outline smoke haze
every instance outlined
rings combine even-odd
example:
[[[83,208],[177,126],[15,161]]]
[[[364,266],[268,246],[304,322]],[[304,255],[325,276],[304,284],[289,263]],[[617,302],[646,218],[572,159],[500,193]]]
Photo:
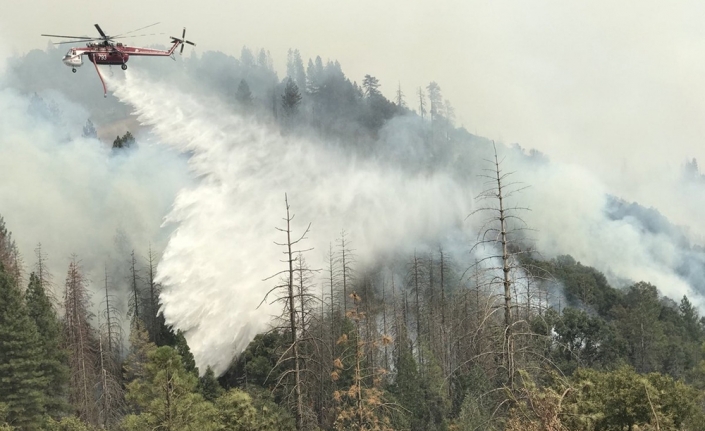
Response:
[[[166,321],[186,330],[189,344],[199,364],[211,364],[217,373],[225,369],[233,353],[242,350],[255,334],[266,329],[275,310],[268,307],[256,309],[266,293],[276,282],[261,281],[284,269],[281,251],[273,242],[284,242],[285,237],[276,231],[285,215],[284,196],[286,192],[294,215],[294,237],[301,235],[310,221],[312,225],[308,240],[301,248],[315,248],[308,260],[313,268],[321,268],[330,243],[345,229],[353,242],[359,266],[370,265],[386,254],[412,249],[416,244],[435,240],[450,230],[461,228],[464,217],[471,212],[474,189],[459,184],[448,171],[413,177],[399,166],[381,165],[376,160],[348,158],[344,151],[299,138],[282,136],[272,128],[253,120],[245,120],[220,103],[183,94],[164,84],[146,81],[135,73],[128,73],[126,81],[116,89],[116,96],[133,106],[140,122],[152,127],[162,142],[168,142],[180,151],[192,153],[188,167],[201,179],[197,187],[182,189],[167,220],[178,225],[159,265],[159,279],[166,287],[161,296]]]
[[[366,154],[339,143],[308,137],[306,133],[282,134],[276,125],[241,116],[214,91],[200,91],[212,81],[225,80],[226,69],[207,78],[198,73],[191,82],[176,73],[168,80],[130,68],[121,80],[122,71],[108,77],[111,94],[103,106],[111,106],[111,115],[130,109],[142,126],[137,148],[115,153],[98,140],[81,137],[82,128],[91,112],[55,90],[43,89],[40,100],[6,87],[0,90],[0,172],[6,180],[0,181],[0,212],[13,232],[28,265],[35,245],[41,241],[60,285],[70,253],[76,253],[97,285],[107,258],[126,260],[132,247],[144,256],[150,243],[163,252],[157,275],[165,287],[160,301],[167,322],[184,331],[201,370],[209,363],[219,373],[278,312],[275,307],[256,307],[276,281],[262,281],[283,269],[281,249],[274,244],[285,239],[274,227],[282,227],[285,192],[295,215],[293,230],[301,234],[309,222],[312,229],[303,248],[314,247],[307,258],[312,268],[322,268],[329,246],[345,228],[356,252],[359,268],[375,265],[390,255],[403,255],[444,245],[463,268],[475,259],[468,253],[477,233],[479,218],[467,217],[477,207],[473,199],[485,186],[478,177],[491,154],[491,142],[464,132],[456,142],[440,148],[429,146],[421,136],[423,122],[414,115],[396,117],[386,123]],[[498,145],[505,171],[515,171],[513,179],[532,186],[507,203],[532,208],[520,214],[535,233],[536,247],[547,259],[565,253],[606,273],[616,286],[644,279],[677,301],[685,293],[702,308],[703,252],[696,247],[704,233],[693,221],[702,218],[705,201],[702,179],[684,179],[678,166],[666,166],[656,175],[644,175],[626,168],[606,178],[581,166],[547,161],[541,156]],[[670,223],[644,208],[619,205],[617,197],[634,198],[668,216]],[[17,86],[23,76],[13,76],[11,82]],[[118,281],[124,269],[113,271]]]
[[[158,145],[140,145],[138,149],[116,152],[96,139],[81,136],[89,113],[56,92],[46,92],[43,98],[22,96],[10,88],[0,89],[0,133],[2,140],[0,147],[0,212],[18,245],[28,270],[32,270],[35,260],[34,250],[39,242],[48,258],[47,264],[60,293],[71,255],[75,253],[89,277],[97,286],[101,286],[107,264],[111,286],[119,291],[125,289],[125,273],[115,266],[128,260],[131,249],[135,249],[138,256],[146,255],[150,242],[157,253],[166,243],[168,232],[160,229],[162,219],[171,205],[177,190],[189,183],[185,161],[176,153]],[[93,304],[98,307],[104,295],[99,287],[94,291]]]
[[[341,148],[301,138],[283,137],[274,127],[239,117],[218,101],[185,94],[165,84],[146,80],[137,73],[128,73],[125,83],[117,84],[115,96],[133,106],[140,122],[153,128],[158,139],[191,156],[188,167],[201,180],[195,187],[182,189],[167,220],[177,226],[159,266],[159,279],[167,286],[161,298],[167,321],[184,330],[199,364],[211,364],[216,371],[223,371],[232,355],[242,350],[255,333],[266,329],[271,315],[278,312],[270,308],[255,309],[272,283],[261,280],[283,269],[275,242],[284,239],[273,227],[282,225],[285,192],[296,216],[293,229],[300,233],[310,221],[312,225],[308,243],[313,248],[312,268],[322,268],[325,252],[344,227],[353,241],[361,268],[392,252],[411,253],[417,247],[451,238],[449,242],[471,244],[478,227],[477,219],[464,220],[474,209],[473,199],[484,185],[476,178],[491,154],[490,143],[460,144],[449,151],[455,155],[455,163],[434,165],[427,149],[415,147],[403,118],[385,125],[374,157],[355,157]],[[533,210],[521,215],[536,232],[536,246],[547,258],[568,252],[584,263],[605,271],[614,282],[647,280],[655,284],[674,300],[687,293],[699,304],[701,299],[677,267],[682,254],[691,252],[678,239],[663,232],[644,230],[639,217],[616,218],[607,213],[611,190],[589,172],[577,166],[551,163],[531,157],[518,150],[501,149],[506,169],[516,170],[515,179],[533,186],[509,204],[523,203]],[[462,266],[469,263],[468,247],[456,253]],[[430,165],[426,171],[418,172],[416,165]]]

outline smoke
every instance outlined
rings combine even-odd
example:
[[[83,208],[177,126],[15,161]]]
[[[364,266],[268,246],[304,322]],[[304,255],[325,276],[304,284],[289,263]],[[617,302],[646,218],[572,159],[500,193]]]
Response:
[[[473,211],[475,195],[485,186],[477,178],[491,153],[489,143],[464,142],[451,147],[445,155],[425,146],[409,134],[409,119],[392,120],[384,129],[372,157],[355,156],[349,151],[314,140],[282,135],[275,127],[240,117],[216,99],[185,93],[130,71],[124,83],[112,82],[116,97],[132,105],[140,123],[152,127],[157,139],[190,156],[189,169],[200,181],[180,191],[166,222],[177,225],[157,270],[165,288],[161,300],[166,320],[184,331],[200,367],[208,364],[221,373],[235,354],[242,350],[257,332],[267,329],[272,315],[279,314],[275,307],[258,307],[266,292],[277,282],[262,280],[284,269],[282,249],[273,243],[286,241],[284,235],[274,228],[283,226],[285,192],[294,213],[294,238],[311,223],[311,231],[301,248],[314,248],[307,259],[314,268],[322,268],[327,249],[344,228],[354,243],[360,267],[376,264],[389,255],[407,253],[441,242],[451,248],[460,266],[468,266],[473,258],[467,253],[480,223],[477,217],[465,218]],[[682,240],[668,232],[643,229],[643,221],[633,217],[616,217],[610,208],[612,190],[587,170],[574,165],[549,163],[538,155],[527,156],[522,150],[499,147],[504,169],[516,171],[513,178],[532,187],[507,199],[507,206],[529,206],[531,210],[519,214],[534,231],[536,248],[547,258],[567,254],[606,273],[614,283],[644,280],[654,283],[667,295],[677,299],[684,294],[691,295],[697,304],[703,302],[679,266],[683,253],[694,253],[683,248]]]
[[[63,282],[71,255],[76,254],[88,278],[93,280],[93,303],[97,310],[104,295],[102,287],[105,267],[108,267],[112,287],[118,291],[125,288],[125,279],[118,269],[129,257],[130,249],[135,248],[137,256],[146,255],[149,246],[158,251],[165,246],[169,232],[162,231],[160,226],[172,203],[177,190],[189,182],[184,158],[160,145],[140,144],[138,149],[117,152],[110,149],[110,145],[81,135],[89,114],[82,107],[67,100],[61,93],[49,91],[27,97],[10,88],[0,89],[0,184],[0,212],[17,243],[27,269],[32,270],[35,262],[34,249],[41,242],[43,252],[48,257],[47,264],[59,290],[56,294],[60,297]]]
[[[662,294],[678,300],[685,294],[702,306],[705,290],[701,290],[702,281],[688,276],[692,269],[685,271],[682,266],[702,259],[703,255],[684,240],[681,230],[670,224],[664,224],[665,218],[654,209],[650,210],[635,204],[632,213],[617,211],[614,190],[609,188],[593,174],[580,166],[568,164],[539,164],[527,169],[521,169],[526,166],[519,160],[513,158],[507,161],[512,167],[519,166],[521,179],[531,186],[523,194],[522,199],[529,204],[532,210],[521,214],[529,226],[535,229],[536,247],[546,258],[562,254],[569,254],[582,263],[596,268],[605,273],[613,286],[622,287],[626,282],[647,281],[657,286]],[[658,178],[662,189],[671,188],[673,195],[684,185],[679,181],[663,184],[664,175]],[[648,223],[655,224],[654,228],[647,229]]]
[[[126,251],[135,247],[144,254],[149,243],[164,252],[157,273],[165,287],[160,301],[167,322],[184,331],[200,368],[208,364],[220,373],[257,333],[267,328],[277,308],[259,304],[276,280],[262,281],[285,268],[280,244],[286,237],[274,228],[283,226],[285,192],[295,216],[292,227],[296,238],[311,222],[311,230],[301,248],[313,248],[306,258],[313,268],[323,268],[328,247],[345,229],[355,251],[359,269],[385,263],[387,257],[435,250],[440,243],[462,269],[475,261],[468,253],[481,222],[479,216],[467,217],[475,207],[474,198],[485,186],[479,177],[493,149],[489,141],[459,132],[451,143],[439,147],[423,137],[427,126],[413,116],[393,118],[380,131],[378,140],[363,151],[310,138],[283,134],[273,125],[241,117],[211,92],[178,89],[174,84],[191,85],[184,75],[167,80],[134,72],[131,67],[122,79],[108,75],[109,87],[150,132],[138,136],[139,148],[117,153],[96,140],[81,137],[81,130],[90,113],[55,91],[43,90],[41,104],[7,87],[0,91],[0,210],[26,258],[41,240],[55,274],[62,278],[70,253],[77,253],[92,279],[101,281],[103,265],[107,259],[127,260]],[[498,145],[503,169],[531,188],[507,198],[507,207],[526,206],[531,210],[517,212],[534,232],[535,246],[547,259],[565,253],[604,272],[615,286],[631,281],[648,280],[675,300],[686,294],[702,306],[702,271],[705,255],[695,246],[702,232],[691,222],[700,218],[705,202],[702,184],[686,181],[673,169],[647,178],[624,172],[619,188],[577,165],[551,163],[537,155]],[[690,231],[673,226],[646,210],[620,210],[614,196],[647,203]],[[493,250],[479,249],[478,253],[490,254]],[[118,232],[126,240],[114,241]]]

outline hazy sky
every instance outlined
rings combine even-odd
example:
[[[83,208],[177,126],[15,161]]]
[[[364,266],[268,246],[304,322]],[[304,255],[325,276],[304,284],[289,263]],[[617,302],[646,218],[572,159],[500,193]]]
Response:
[[[547,152],[554,159],[585,164],[614,183],[620,179],[619,173],[630,172],[632,178],[647,177],[656,164],[677,167],[687,156],[705,160],[704,136],[705,78],[705,3],[697,1],[662,2],[650,1],[496,1],[343,0],[151,1],[125,0],[112,2],[35,0],[26,2],[4,0],[0,22],[0,34],[5,50],[20,52],[47,46],[40,33],[94,34],[93,24],[98,22],[109,35],[161,21],[157,29],[168,34],[143,39],[143,44],[166,43],[169,34],[178,34],[182,26],[188,27],[187,38],[198,43],[197,52],[214,49],[238,55],[243,45],[271,50],[277,69],[283,77],[287,48],[299,48],[305,59],[316,56],[339,60],[348,76],[359,82],[366,72],[379,77],[386,95],[391,98],[399,82],[410,105],[415,106],[414,90],[435,79],[455,108],[459,122],[473,132],[507,143],[515,142]]]

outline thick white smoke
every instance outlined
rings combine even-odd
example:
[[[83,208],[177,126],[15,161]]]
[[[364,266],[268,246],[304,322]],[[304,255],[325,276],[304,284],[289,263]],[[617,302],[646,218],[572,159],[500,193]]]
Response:
[[[0,170],[0,212],[18,245],[28,271],[33,270],[35,262],[34,249],[40,243],[57,288],[56,294],[60,297],[71,254],[75,253],[92,284],[94,305],[97,311],[104,296],[103,283],[104,271],[107,264],[112,288],[120,290],[126,282],[116,268],[127,261],[131,248],[135,248],[141,266],[150,244],[156,253],[166,244],[167,232],[160,233],[161,220],[169,210],[177,190],[190,182],[184,158],[160,145],[140,145],[138,149],[111,151],[110,144],[82,136],[84,126],[89,115],[84,109],[70,102],[57,92],[45,92],[38,96],[24,96],[9,88],[0,89]]]
[[[522,170],[517,173],[525,183],[531,185],[523,194],[522,198],[532,209],[521,214],[529,226],[536,229],[537,248],[546,258],[568,253],[585,265],[593,266],[605,273],[613,284],[619,285],[618,280],[647,281],[657,286],[663,294],[679,301],[685,293],[697,303],[702,303],[701,293],[695,292],[689,284],[676,270],[682,263],[683,251],[675,239],[664,233],[647,233],[638,221],[629,218],[614,220],[607,216],[606,211],[611,190],[591,173],[576,165],[564,165],[551,163]],[[522,165],[519,160],[509,160],[509,164]]]

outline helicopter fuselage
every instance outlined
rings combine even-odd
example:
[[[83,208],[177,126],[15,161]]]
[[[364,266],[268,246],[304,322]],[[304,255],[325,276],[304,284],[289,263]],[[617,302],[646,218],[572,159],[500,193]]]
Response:
[[[82,66],[82,56],[87,55],[90,62],[101,65],[124,65],[129,59],[130,55],[155,56],[170,56],[173,52],[180,42],[176,42],[168,51],[149,48],[135,47],[127,46],[120,44],[89,44],[84,48],[71,48],[65,55],[62,60],[65,65],[73,68]]]

